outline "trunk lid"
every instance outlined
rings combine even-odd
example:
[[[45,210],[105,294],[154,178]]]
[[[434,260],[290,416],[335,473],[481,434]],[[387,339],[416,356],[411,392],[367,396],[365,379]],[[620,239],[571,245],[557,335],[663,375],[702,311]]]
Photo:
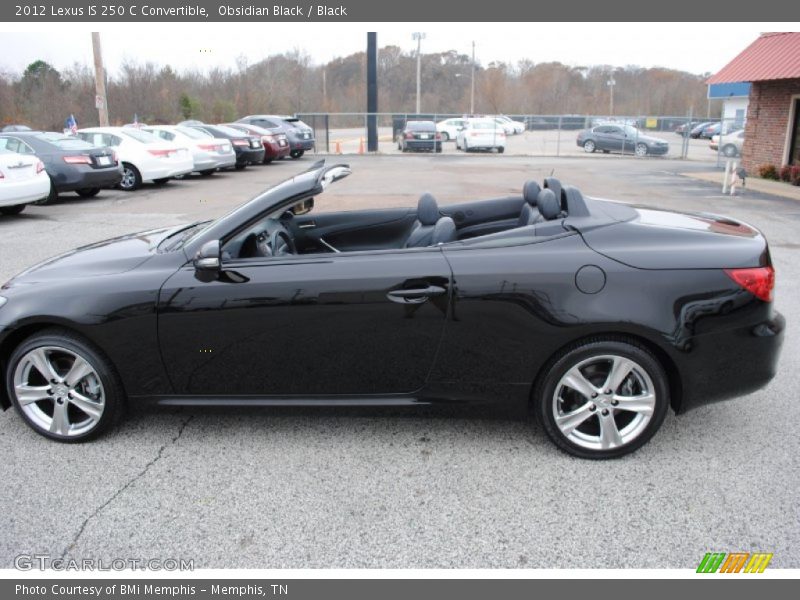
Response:
[[[647,269],[703,269],[760,267],[771,264],[767,242],[763,235],[755,228],[745,223],[728,217],[707,213],[684,213],[635,207],[629,207],[628,218],[623,221],[612,222],[608,225],[581,232],[586,243],[595,251],[617,261],[636,268]]]

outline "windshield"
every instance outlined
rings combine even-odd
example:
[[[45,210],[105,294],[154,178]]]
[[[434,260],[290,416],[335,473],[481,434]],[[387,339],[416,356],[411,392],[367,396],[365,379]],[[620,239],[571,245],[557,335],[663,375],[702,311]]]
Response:
[[[194,139],[203,139],[212,138],[213,136],[209,133],[205,131],[188,127],[180,126],[176,126],[175,130],[188,137]]]
[[[211,220],[195,223],[172,233],[159,244],[158,248],[160,252],[169,252],[180,249],[190,239],[196,234],[205,229],[212,221]]]
[[[87,150],[94,149],[95,146],[81,139],[67,136],[55,133],[45,133],[35,136],[64,150]]]
[[[473,121],[470,126],[474,129],[496,129],[496,123],[488,121]]]
[[[240,130],[235,129],[224,125],[218,125],[214,128],[225,134],[234,137],[246,137],[246,134]]]
[[[155,143],[162,141],[154,135],[144,131],[133,128],[121,130],[121,133],[135,140],[146,144]]]
[[[293,127],[295,127],[299,129],[311,129],[309,126],[299,119],[292,119],[290,120],[284,120],[284,122]]]
[[[636,137],[640,135],[640,133],[635,127],[628,125],[624,125],[623,128],[625,134],[630,137]]]

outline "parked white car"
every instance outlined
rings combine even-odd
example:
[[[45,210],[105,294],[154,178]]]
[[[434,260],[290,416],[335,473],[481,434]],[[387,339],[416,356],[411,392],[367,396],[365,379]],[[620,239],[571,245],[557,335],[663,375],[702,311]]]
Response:
[[[25,155],[0,149],[0,215],[16,215],[23,211],[26,205],[47,198],[50,192],[51,182],[42,161],[33,155]]]
[[[736,157],[741,155],[744,139],[744,129],[735,131],[721,135],[717,134],[712,136],[709,146],[711,150],[722,153],[725,157]]]
[[[236,160],[235,152],[229,140],[221,138],[216,138],[204,131],[192,127],[163,125],[145,126],[142,129],[166,141],[188,147],[193,159],[193,170],[203,175],[211,175],[218,169],[230,168],[235,166]]]
[[[469,152],[475,150],[491,150],[496,149],[498,153],[504,153],[506,142],[506,137],[505,130],[491,118],[466,119],[465,125],[458,133],[456,140],[456,148]]]
[[[504,125],[504,130],[505,128],[507,134],[519,134],[523,133],[526,129],[526,124],[520,121],[516,121],[507,116],[503,115],[495,116],[495,120],[502,125]]]
[[[467,119],[463,118],[451,118],[440,121],[436,125],[436,131],[440,133],[442,142],[444,142],[456,139],[459,130],[464,127]]]
[[[79,137],[95,145],[112,147],[115,151],[123,167],[123,176],[119,186],[123,191],[132,191],[138,189],[144,181],[152,181],[157,184],[163,184],[173,177],[190,173],[195,169],[191,153],[187,147],[163,140],[155,135],[134,127],[95,127],[77,130]]]

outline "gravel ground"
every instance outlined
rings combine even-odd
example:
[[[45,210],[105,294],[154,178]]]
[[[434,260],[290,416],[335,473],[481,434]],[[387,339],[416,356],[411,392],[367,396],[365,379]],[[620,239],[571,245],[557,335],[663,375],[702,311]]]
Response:
[[[800,204],[749,192],[735,199],[720,196],[719,187],[677,175],[709,165],[664,160],[542,159],[477,155],[426,157],[349,157],[355,173],[319,199],[317,210],[414,204],[421,191],[430,190],[443,202],[503,195],[520,189],[526,178],[555,174],[592,195],[667,207],[724,212],[761,228],[770,241],[778,276],[776,307],[787,316],[788,330],[779,374],[768,388],[751,395],[668,418],[654,440],[632,456],[609,462],[580,461],[558,452],[537,428],[507,416],[471,409],[232,409],[167,409],[134,407],[123,425],[94,443],[58,446],[31,432],[11,410],[0,417],[0,504],[0,567],[11,567],[20,553],[70,557],[192,559],[196,567],[284,568],[319,567],[695,567],[706,551],[773,551],[772,567],[800,567],[800,514],[798,510],[800,438],[796,433],[797,397],[791,374],[800,372],[797,324],[800,320]],[[88,201],[67,194],[57,206],[32,207],[17,218],[0,218],[0,281],[45,258],[78,245],[137,230],[218,215],[276,181],[312,163],[306,159],[146,188],[136,193],[106,192]]]

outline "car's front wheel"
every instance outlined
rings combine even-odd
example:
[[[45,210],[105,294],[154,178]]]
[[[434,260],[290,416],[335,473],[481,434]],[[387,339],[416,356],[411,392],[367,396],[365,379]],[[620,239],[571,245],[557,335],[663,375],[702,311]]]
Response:
[[[80,197],[87,198],[96,196],[100,192],[100,188],[82,188],[75,191]]]
[[[586,153],[594,153],[596,149],[596,146],[594,141],[592,140],[588,140],[584,142],[583,147]]]
[[[722,152],[726,157],[733,157],[737,156],[738,152],[736,146],[728,144],[723,147]]]
[[[591,339],[568,348],[544,369],[545,374],[538,382],[533,396],[535,415],[548,435],[559,448],[575,456],[592,459],[617,458],[638,449],[654,435],[664,420],[669,404],[669,390],[666,373],[656,358],[644,347],[631,341],[604,339]]]
[[[12,354],[8,363],[5,380],[8,392],[16,409],[30,427],[43,436],[62,442],[76,442],[91,439],[119,420],[123,414],[124,394],[119,379],[109,361],[89,342],[67,331],[52,329],[35,334],[20,344]]]
[[[637,156],[647,156],[648,152],[648,148],[646,144],[642,143],[637,143],[634,151]]]

